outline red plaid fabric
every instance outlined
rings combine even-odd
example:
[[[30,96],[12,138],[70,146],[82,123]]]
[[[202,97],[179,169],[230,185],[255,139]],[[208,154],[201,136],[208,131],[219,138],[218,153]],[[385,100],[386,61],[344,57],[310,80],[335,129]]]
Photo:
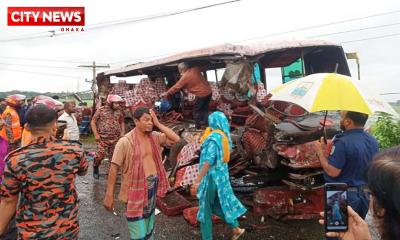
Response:
[[[193,159],[199,157],[198,152],[200,149],[201,144],[197,141],[195,141],[184,146],[180,152],[177,157],[178,164],[180,164],[177,166],[181,166],[187,164]]]
[[[162,93],[166,92],[166,86],[164,80],[161,78],[157,78],[154,83],[154,88],[157,94],[157,99],[159,99],[159,97]]]
[[[230,101],[232,101],[236,98],[235,97],[234,93],[227,88],[222,88],[221,91],[220,90],[222,96],[226,99]]]
[[[137,96],[136,98],[133,90],[129,90],[128,92],[127,90],[124,96],[125,103],[127,107],[133,106],[135,103],[137,99]]]
[[[260,132],[256,130],[251,129],[247,129],[245,133],[243,134],[242,141],[247,154],[249,155],[258,154],[262,152],[267,146],[267,140],[265,136]]]
[[[256,113],[252,113],[247,119],[246,118],[245,125],[250,128],[256,129],[262,132],[266,132],[267,130],[267,122],[264,117],[263,117]]]
[[[294,145],[278,144],[274,144],[273,148],[279,155],[284,157],[290,160],[293,165],[299,167],[305,167],[316,168],[321,167],[320,160],[317,154],[318,141],[309,142],[304,144]],[[328,140],[328,145],[325,151],[325,156],[328,157],[333,144],[332,140]]]
[[[181,186],[182,180],[185,173],[185,168],[182,168],[178,170],[175,175],[175,182],[174,187],[177,188]]]
[[[210,85],[210,86],[212,90],[212,101],[219,101],[220,97],[220,93],[217,85],[215,82],[211,82]]]
[[[262,103],[267,97],[267,92],[265,88],[263,83],[259,83],[257,86],[257,93],[256,97],[257,101],[258,102]]]
[[[178,167],[187,164],[193,159],[199,157],[198,152],[200,149],[201,144],[197,141],[188,144],[184,146],[180,152],[177,157]],[[194,180],[193,177],[198,175],[198,166],[197,169],[192,166],[190,166],[179,169],[176,174],[175,187],[183,186],[183,183],[187,185]],[[189,168],[188,172],[186,170]]]
[[[146,103],[142,97],[142,95],[141,94],[137,94],[137,90],[131,90],[127,91],[125,96],[126,106],[130,107],[134,107],[142,105],[146,105]]]
[[[128,87],[125,80],[119,80],[114,89],[115,90],[115,94],[121,96],[125,96],[125,94],[128,89]]]
[[[116,90],[114,85],[113,88],[112,86],[108,94],[116,94]]]
[[[298,116],[302,115],[306,113],[306,111],[299,106],[293,103],[277,101],[275,101],[270,103],[274,107],[267,110],[268,112],[269,113],[281,119],[282,119],[286,116],[284,115]]]
[[[139,81],[141,82],[137,85],[135,93],[141,97],[146,104],[151,104],[157,100],[158,98],[158,96],[153,84],[150,79],[146,78],[143,79]]]
[[[222,103],[222,102],[217,106],[217,110],[222,111],[225,115],[230,116],[233,114],[233,110],[231,109],[231,105],[227,103]]]
[[[198,176],[199,172],[199,164],[194,164],[196,165],[189,166],[184,168],[184,170],[185,170],[183,175],[182,180],[180,183],[180,186],[189,186],[193,184]]]

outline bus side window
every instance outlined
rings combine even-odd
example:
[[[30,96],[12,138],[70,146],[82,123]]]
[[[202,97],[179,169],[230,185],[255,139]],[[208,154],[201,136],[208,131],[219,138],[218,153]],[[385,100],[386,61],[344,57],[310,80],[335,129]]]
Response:
[[[220,82],[221,79],[225,70],[225,68],[220,68],[222,69],[208,70],[206,73],[206,79],[210,82]]]
[[[303,68],[303,64],[301,58],[299,58],[291,64],[286,66],[282,67],[282,83],[285,83],[290,81],[304,76]]]
[[[282,84],[282,71],[280,67],[276,67],[278,68],[266,68],[265,71],[266,86],[267,92],[269,92],[275,88]]]

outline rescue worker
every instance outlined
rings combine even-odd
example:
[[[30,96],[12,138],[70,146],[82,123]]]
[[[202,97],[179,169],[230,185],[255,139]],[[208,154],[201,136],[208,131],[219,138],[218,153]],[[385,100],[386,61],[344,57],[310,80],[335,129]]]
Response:
[[[5,100],[5,98],[0,98],[0,117],[2,113],[3,113],[7,106],[7,104]]]
[[[13,150],[19,147],[20,142],[22,134],[22,128],[20,122],[20,118],[18,113],[20,108],[23,95],[11,95],[6,98],[7,107],[2,114],[1,117],[5,124],[3,126],[0,132],[0,136],[1,136],[7,141],[9,145],[11,150]]]
[[[20,124],[22,128],[25,125],[26,121],[25,116],[28,110],[29,110],[29,106],[26,101],[26,97],[22,95],[20,101],[20,107],[18,112],[20,120]]]
[[[163,98],[174,95],[177,92],[183,88],[188,89],[186,90],[196,96],[194,109],[193,114],[196,124],[196,128],[199,129],[203,126],[207,125],[209,103],[210,103],[212,95],[212,91],[209,83],[201,73],[200,68],[196,67],[190,67],[185,63],[181,63],[178,65],[178,69],[182,76],[177,83],[173,86],[166,92],[160,95]]]
[[[49,97],[41,95],[38,96],[32,99],[31,107],[36,106],[40,104],[46,105],[48,107],[55,110],[57,112],[61,111],[63,108],[63,104],[60,102]],[[31,132],[27,127],[26,123],[22,132],[21,144],[21,148],[29,144],[33,139],[34,138]],[[59,124],[57,124],[58,129],[59,128]],[[61,137],[62,138],[57,138],[59,139],[63,138]]]
[[[120,96],[110,94],[107,98],[107,102],[105,106],[100,107],[95,113],[92,119],[91,123],[91,127],[95,138],[97,143],[97,148],[96,155],[94,159],[93,170],[93,176],[95,179],[99,179],[99,167],[102,161],[105,157],[106,154],[110,160],[111,159],[114,151],[115,146],[120,137],[124,136],[125,132],[124,115],[120,107],[123,100]]]
[[[27,114],[27,125],[34,138],[31,143],[10,153],[6,160],[6,167],[4,171],[3,181],[0,187],[0,195],[1,199],[0,208],[1,215],[0,220],[0,235],[6,232],[13,224],[11,220],[16,213],[16,224],[18,231],[18,239],[64,239],[73,240],[78,239],[79,230],[78,215],[79,204],[75,183],[76,175],[83,176],[87,171],[88,163],[80,143],[71,141],[55,140],[53,136],[56,128],[56,111],[44,105],[40,104],[30,109]]]

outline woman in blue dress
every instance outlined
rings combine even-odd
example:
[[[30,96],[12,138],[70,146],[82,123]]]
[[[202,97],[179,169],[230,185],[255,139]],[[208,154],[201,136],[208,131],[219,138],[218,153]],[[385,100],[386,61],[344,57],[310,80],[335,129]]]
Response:
[[[197,218],[200,223],[201,233],[203,240],[212,240],[212,213],[225,221],[232,229],[232,239],[235,240],[240,238],[244,234],[245,230],[239,227],[239,223],[237,219],[247,211],[234,194],[229,179],[228,164],[232,147],[229,123],[225,115],[221,112],[213,112],[208,119],[209,127],[206,131],[201,140],[200,167],[200,172],[195,184],[192,187],[191,191],[193,195],[197,193],[199,201],[199,210]]]

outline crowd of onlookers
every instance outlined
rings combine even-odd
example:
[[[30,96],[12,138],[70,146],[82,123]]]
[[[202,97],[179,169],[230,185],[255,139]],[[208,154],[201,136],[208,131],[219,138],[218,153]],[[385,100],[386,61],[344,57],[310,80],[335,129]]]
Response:
[[[62,102],[58,96],[54,96],[50,97],[41,95],[35,96],[37,97],[27,98],[21,94],[14,94],[4,98],[0,98],[0,117],[6,109],[8,105],[10,105],[9,101],[13,98],[16,99],[16,104],[11,103],[15,108],[16,112],[18,113],[20,125],[23,129],[26,123],[26,114],[29,109],[35,104],[46,101],[49,103],[54,104],[60,117],[65,111],[64,106],[65,104],[73,106],[73,113],[76,119],[79,130],[79,135],[83,136],[87,136],[91,133],[90,124],[92,113],[92,108],[88,106],[87,102],[79,102],[79,104],[76,104],[75,100],[63,100]],[[0,122],[5,122],[3,118]],[[64,121],[62,118],[58,120]]]

